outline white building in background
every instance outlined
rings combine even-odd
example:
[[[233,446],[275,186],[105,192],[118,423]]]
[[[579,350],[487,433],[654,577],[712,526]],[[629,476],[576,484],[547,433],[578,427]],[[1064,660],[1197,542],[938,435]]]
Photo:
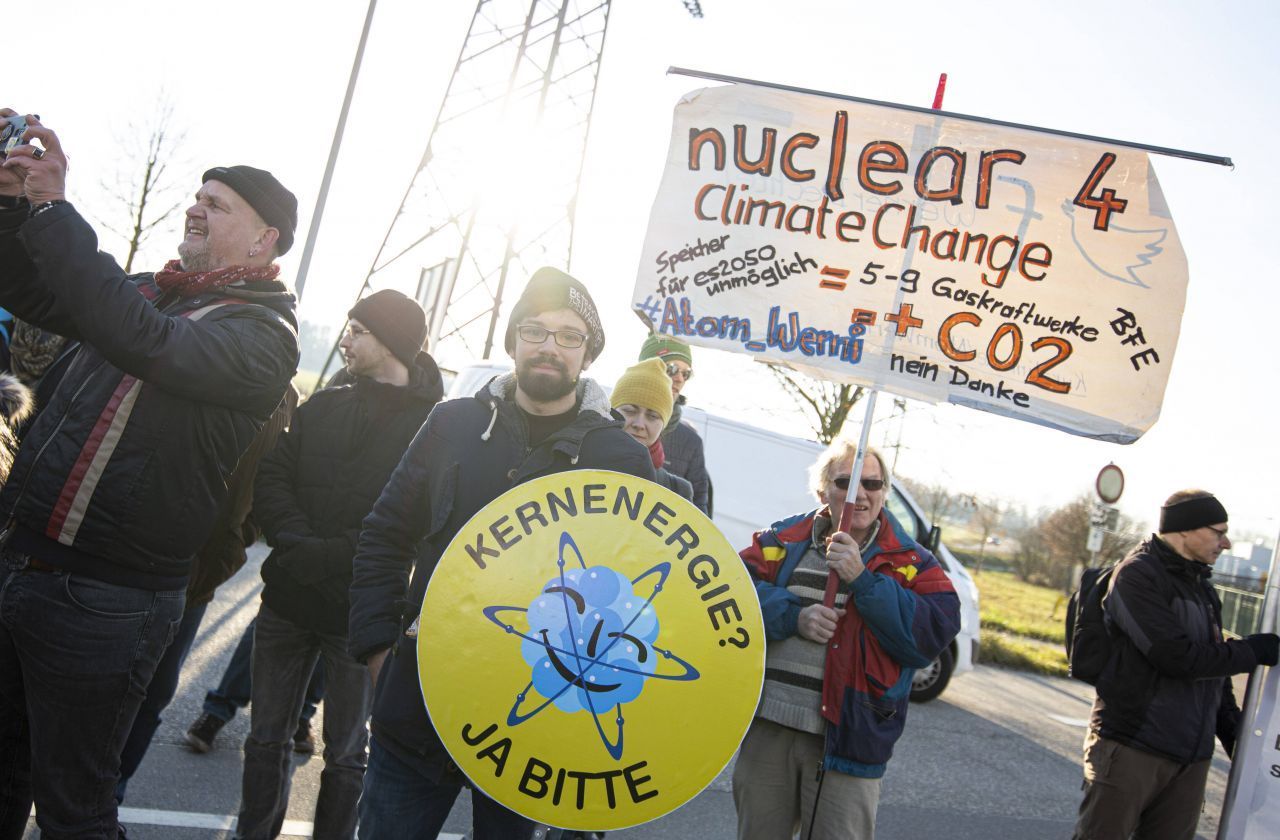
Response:
[[[1251,543],[1235,543],[1230,553],[1224,553],[1213,566],[1216,575],[1244,578],[1259,579],[1267,572],[1271,565],[1272,550],[1260,541]]]

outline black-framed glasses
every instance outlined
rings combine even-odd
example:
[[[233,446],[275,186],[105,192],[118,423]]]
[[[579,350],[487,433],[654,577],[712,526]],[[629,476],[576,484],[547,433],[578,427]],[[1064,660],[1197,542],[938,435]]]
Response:
[[[364,335],[370,334],[371,330],[354,326],[355,325],[348,325],[345,333],[348,338],[355,340]]]
[[[587,340],[587,336],[575,330],[549,330],[539,325],[519,325],[517,329],[517,334],[521,340],[534,344],[543,344],[549,336],[554,337],[555,343],[561,347],[568,349],[574,349],[582,347]]]
[[[1216,534],[1219,540],[1227,538],[1228,529],[1226,528],[1219,529],[1212,526],[1202,526]]]
[[[864,478],[859,481],[862,487],[869,492],[875,492],[885,488],[885,483],[884,479],[878,478]],[[840,490],[848,490],[850,483],[850,476],[841,476],[833,479],[833,484]]]
[[[682,380],[686,382],[692,378],[693,374],[692,368],[686,369],[682,369],[674,363],[666,363],[666,371],[668,376],[674,379],[679,375]]]

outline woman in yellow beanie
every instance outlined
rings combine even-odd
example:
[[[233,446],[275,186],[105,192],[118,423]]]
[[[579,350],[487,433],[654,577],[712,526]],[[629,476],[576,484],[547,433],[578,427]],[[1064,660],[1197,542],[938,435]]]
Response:
[[[655,357],[639,363],[627,369],[617,382],[611,394],[611,404],[625,424],[625,431],[648,449],[657,473],[657,482],[687,499],[692,500],[692,486],[689,481],[663,469],[664,455],[660,438],[673,409],[672,382],[666,371],[665,363]]]

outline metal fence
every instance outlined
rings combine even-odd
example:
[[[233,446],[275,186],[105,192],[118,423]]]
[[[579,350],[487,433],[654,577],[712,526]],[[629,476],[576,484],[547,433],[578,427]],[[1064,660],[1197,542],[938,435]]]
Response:
[[[1264,596],[1261,592],[1249,591],[1232,586],[1214,584],[1222,601],[1222,610],[1223,628],[1226,633],[1236,637],[1243,637],[1260,631]]]

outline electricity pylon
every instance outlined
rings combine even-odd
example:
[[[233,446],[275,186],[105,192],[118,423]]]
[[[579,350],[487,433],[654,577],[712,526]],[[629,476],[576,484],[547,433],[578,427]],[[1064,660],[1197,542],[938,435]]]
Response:
[[[481,360],[490,356],[505,295],[518,293],[537,266],[568,267],[572,252],[576,202],[612,0],[479,0],[418,169],[371,264],[359,294],[391,287],[417,298],[428,314],[430,351],[434,354]],[[695,18],[703,16],[697,0],[680,0]]]

